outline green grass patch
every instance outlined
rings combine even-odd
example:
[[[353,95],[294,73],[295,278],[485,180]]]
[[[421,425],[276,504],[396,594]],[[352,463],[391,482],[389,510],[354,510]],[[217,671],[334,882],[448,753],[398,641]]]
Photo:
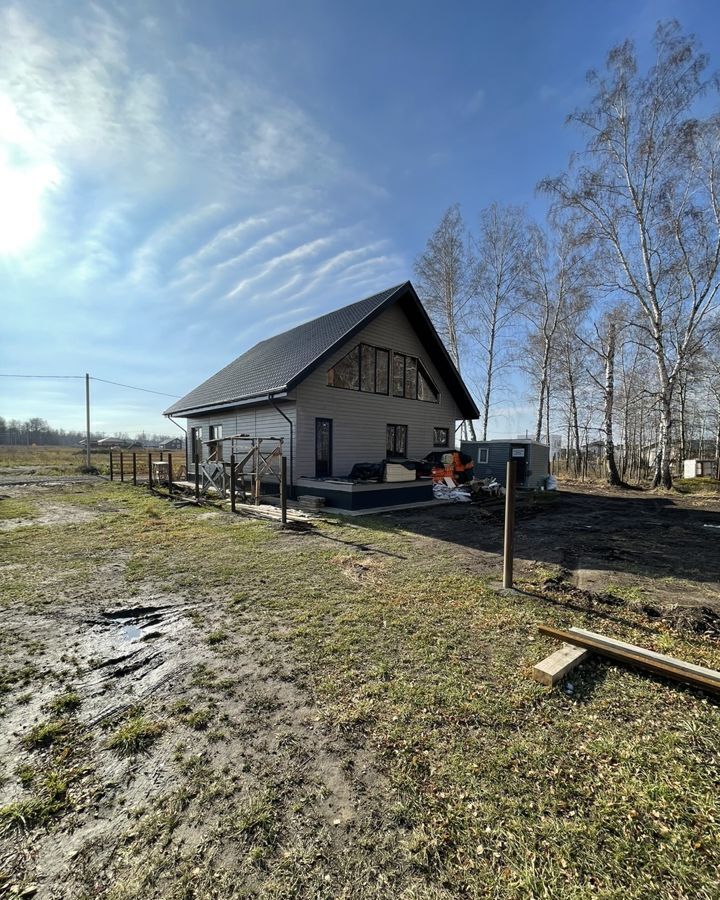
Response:
[[[50,704],[50,709],[55,713],[59,715],[70,713],[76,711],[81,705],[81,697],[75,691],[69,691],[53,699]]]
[[[152,744],[161,736],[165,729],[165,725],[160,722],[150,720],[139,714],[131,718],[115,731],[108,742],[108,746],[122,756],[131,756],[147,751]]]
[[[33,502],[28,500],[17,498],[5,498],[0,500],[0,521],[4,521],[16,519],[33,519],[37,517],[38,513],[38,506]]]
[[[696,478],[678,478],[673,480],[673,487],[681,493],[689,494],[698,493],[716,493],[720,492],[720,481],[709,477],[698,477]]]
[[[35,725],[23,739],[23,744],[27,749],[34,750],[49,747],[67,734],[68,730],[68,723],[63,720],[52,720]]]
[[[225,631],[221,630],[216,630],[207,635],[207,642],[209,645],[214,646],[224,643],[228,640],[228,635]]]
[[[46,824],[52,819],[57,817],[66,812],[70,805],[68,794],[69,785],[65,776],[59,770],[50,770],[42,780],[33,796],[6,805],[0,808],[0,830],[27,829]]]

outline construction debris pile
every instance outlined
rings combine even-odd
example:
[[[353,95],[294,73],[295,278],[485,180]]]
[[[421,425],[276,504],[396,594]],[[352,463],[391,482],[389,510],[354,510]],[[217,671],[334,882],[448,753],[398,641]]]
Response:
[[[433,494],[436,499],[458,502],[479,502],[490,497],[504,497],[504,490],[494,477],[488,477],[481,479],[472,476],[472,472],[474,465],[472,458],[461,451],[455,451],[442,454],[437,463],[431,470],[433,482]]]

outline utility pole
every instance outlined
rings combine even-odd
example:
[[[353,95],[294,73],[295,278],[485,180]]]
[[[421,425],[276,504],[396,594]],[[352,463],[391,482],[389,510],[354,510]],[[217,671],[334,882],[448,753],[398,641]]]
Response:
[[[90,376],[86,372],[85,377],[86,412],[86,466],[89,468],[91,464],[90,431]]]

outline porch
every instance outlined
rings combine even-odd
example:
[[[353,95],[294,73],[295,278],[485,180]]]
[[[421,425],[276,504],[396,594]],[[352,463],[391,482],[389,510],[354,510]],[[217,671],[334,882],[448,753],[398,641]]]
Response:
[[[337,478],[322,478],[300,477],[295,482],[295,494],[321,497],[325,499],[327,506],[343,510],[357,511],[434,502],[432,479],[426,479],[398,482],[363,482]]]

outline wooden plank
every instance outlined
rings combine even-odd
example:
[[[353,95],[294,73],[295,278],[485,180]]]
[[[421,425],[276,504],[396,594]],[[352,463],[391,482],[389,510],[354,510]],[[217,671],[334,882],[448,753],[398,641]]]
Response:
[[[590,657],[590,651],[570,644],[565,644],[563,647],[533,667],[533,678],[541,684],[552,687],[568,673]]]
[[[710,692],[720,695],[720,672],[693,665],[680,660],[609,638],[602,636],[587,636],[594,633],[577,633],[582,630],[570,631],[539,625],[540,633],[592,651],[615,661],[636,667],[673,680],[694,685]]]
[[[611,649],[619,648],[646,658],[660,661],[673,666],[687,672],[707,677],[720,683],[720,672],[679,659],[642,648],[583,629],[572,627],[568,630],[574,634],[590,638],[602,643]]]

